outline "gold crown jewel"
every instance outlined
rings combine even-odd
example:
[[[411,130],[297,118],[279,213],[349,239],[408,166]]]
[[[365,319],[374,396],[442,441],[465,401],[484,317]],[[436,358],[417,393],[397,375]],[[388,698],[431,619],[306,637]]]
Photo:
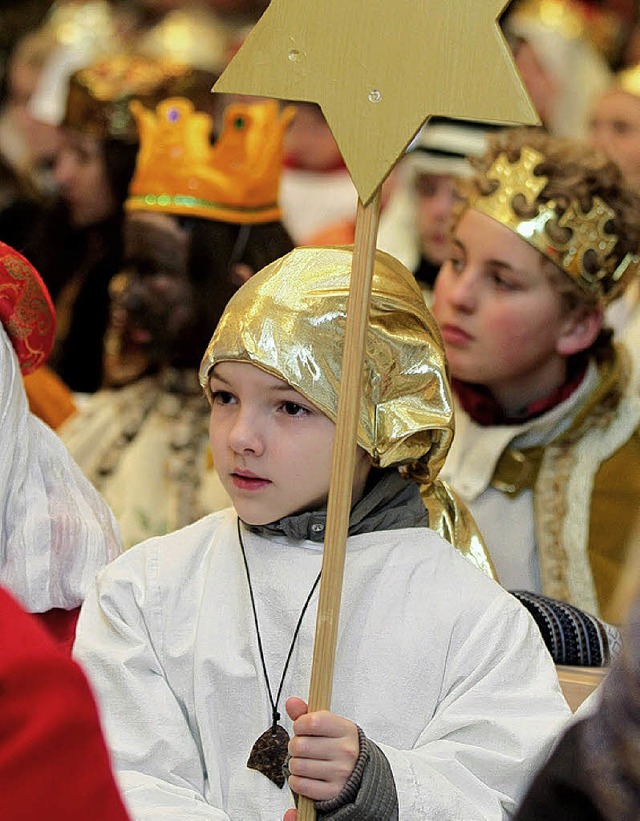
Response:
[[[588,294],[605,303],[615,297],[631,276],[637,275],[640,269],[640,257],[629,253],[620,261],[612,255],[619,237],[607,231],[605,225],[615,217],[614,211],[600,198],[594,195],[589,210],[583,210],[577,200],[572,200],[566,208],[561,208],[555,200],[535,202],[548,183],[548,177],[535,174],[535,169],[546,159],[540,152],[525,146],[516,162],[510,162],[506,154],[501,152],[486,173],[486,178],[498,182],[498,187],[488,195],[477,193],[471,196],[469,205],[498,221],[520,236],[561,269]],[[520,217],[513,208],[514,200],[517,195],[524,197],[528,205],[537,207],[537,213],[531,217]],[[562,239],[549,233],[551,223],[562,229],[568,229],[568,239]],[[585,262],[590,256],[598,261],[595,273]]]
[[[226,108],[222,132],[216,143],[211,145],[212,119],[205,113],[195,111],[192,102],[184,98],[176,97],[162,101],[153,112],[135,101],[130,105],[138,124],[140,143],[136,166],[125,208],[130,211],[138,210],[192,216],[232,223],[255,224],[280,220],[281,213],[278,203],[278,195],[283,157],[284,134],[294,112],[292,106],[281,110],[277,101],[232,104]]]

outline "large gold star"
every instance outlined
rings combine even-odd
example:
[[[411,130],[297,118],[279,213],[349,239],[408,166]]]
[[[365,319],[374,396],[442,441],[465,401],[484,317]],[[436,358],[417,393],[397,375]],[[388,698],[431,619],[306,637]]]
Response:
[[[435,116],[509,124],[537,124],[538,118],[518,75],[497,21],[509,0],[273,0],[215,86],[214,91],[317,102],[321,106],[363,203],[367,203],[426,119]]]

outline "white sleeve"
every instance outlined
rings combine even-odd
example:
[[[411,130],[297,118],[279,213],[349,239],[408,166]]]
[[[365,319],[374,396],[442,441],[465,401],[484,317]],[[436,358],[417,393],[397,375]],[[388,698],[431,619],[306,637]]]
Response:
[[[129,552],[99,575],[82,608],[78,626],[74,654],[85,670],[92,684],[99,704],[108,744],[113,757],[116,774],[127,807],[134,821],[229,821],[228,815],[205,801],[205,774],[197,741],[192,733],[180,704],[165,677],[157,639],[162,634],[159,602],[153,602],[155,585],[144,577],[147,569],[143,562],[145,552],[140,551],[140,561]],[[119,574],[115,568],[124,558],[134,573]]]
[[[460,642],[453,640],[436,711],[423,730],[412,751],[400,750],[376,742],[390,763],[398,795],[400,819],[436,818],[441,821],[511,818],[536,771],[545,761],[555,740],[571,714],[560,690],[554,665],[532,618],[517,602],[508,602],[500,595]]]

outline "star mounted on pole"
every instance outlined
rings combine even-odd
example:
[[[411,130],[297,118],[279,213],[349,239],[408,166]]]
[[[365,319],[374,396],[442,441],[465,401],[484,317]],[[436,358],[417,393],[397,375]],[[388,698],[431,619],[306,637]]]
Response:
[[[511,54],[497,21],[509,0],[312,0],[273,0],[213,89],[217,91],[313,102],[320,104],[363,204],[368,202],[427,118],[437,116],[505,124],[537,124],[539,120],[518,75]]]

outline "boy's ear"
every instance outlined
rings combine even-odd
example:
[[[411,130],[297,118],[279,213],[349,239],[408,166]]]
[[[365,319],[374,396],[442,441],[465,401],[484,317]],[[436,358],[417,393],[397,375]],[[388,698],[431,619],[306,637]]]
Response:
[[[602,306],[594,308],[579,308],[567,315],[565,323],[557,342],[557,352],[564,356],[569,356],[588,349],[596,340],[602,328],[604,317]]]

